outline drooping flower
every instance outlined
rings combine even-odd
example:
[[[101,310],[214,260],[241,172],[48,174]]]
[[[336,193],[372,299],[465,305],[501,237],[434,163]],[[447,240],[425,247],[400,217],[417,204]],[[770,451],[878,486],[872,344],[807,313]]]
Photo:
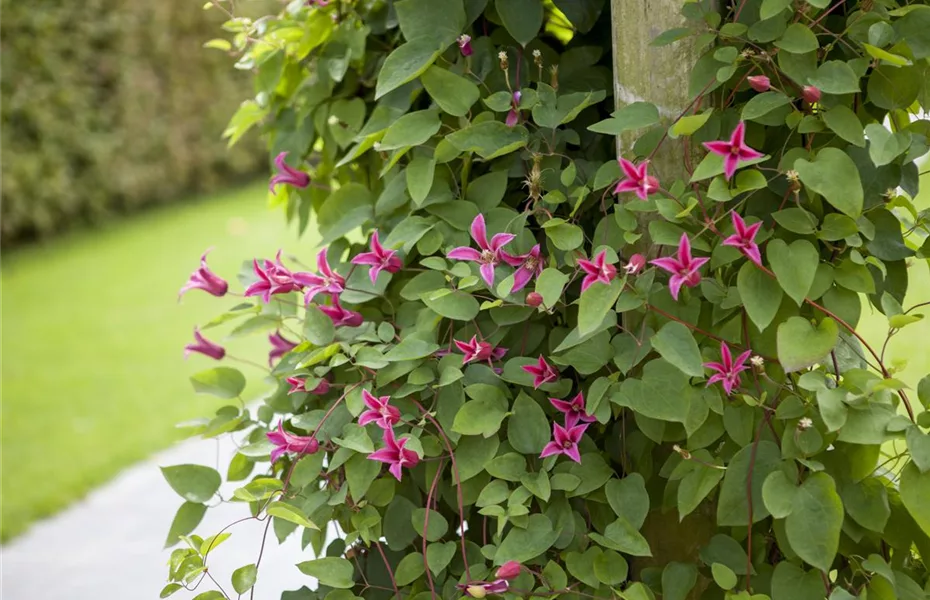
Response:
[[[577,262],[578,266],[586,273],[581,285],[581,291],[584,292],[592,285],[599,282],[609,285],[612,280],[616,277],[616,269],[613,265],[606,262],[606,250],[602,250],[592,262],[581,258]]]
[[[312,389],[307,389],[306,385],[309,379],[294,377],[285,378],[291,387],[288,392],[288,395],[299,392],[306,392],[315,395],[323,395],[329,392],[331,386],[328,380],[324,378]]]
[[[463,360],[463,365],[475,361],[496,361],[502,359],[509,349],[501,347],[494,347],[490,343],[483,341],[478,341],[477,336],[473,336],[470,341],[464,342],[457,340],[453,340],[458,349],[464,353]]]
[[[733,211],[731,215],[735,233],[724,239],[723,245],[735,247],[750,260],[758,266],[762,266],[762,261],[759,247],[755,241],[755,237],[763,224],[760,222],[747,226],[744,220],[737,212]]]
[[[400,419],[400,412],[397,407],[390,405],[390,396],[384,396],[376,397],[366,390],[363,390],[362,395],[363,402],[369,408],[359,416],[358,423],[361,427],[373,422],[383,429],[391,429]]]
[[[802,98],[810,104],[813,104],[819,102],[821,98],[821,90],[815,86],[810,85],[802,87]]]
[[[371,237],[370,244],[371,252],[361,253],[352,258],[351,263],[359,265],[370,265],[369,274],[372,284],[376,283],[379,273],[383,270],[391,273],[395,273],[401,269],[403,264],[400,258],[396,256],[396,251],[392,250],[387,250],[380,244],[378,231],[374,231]]]
[[[550,402],[554,407],[565,415],[565,421],[566,427],[570,428],[580,422],[590,423],[595,421],[596,419],[593,415],[589,415],[586,411],[583,393],[579,392],[571,401],[567,401],[554,398],[549,398]]]
[[[272,347],[268,359],[269,366],[273,365],[273,362],[281,357],[295,348],[298,344],[290,341],[282,336],[277,329],[274,333],[269,335],[268,339]]]
[[[771,86],[770,80],[767,76],[761,75],[747,77],[747,81],[752,89],[758,92],[765,92],[769,90]]]
[[[717,372],[706,381],[708,386],[720,381],[727,395],[730,395],[734,389],[739,387],[741,382],[740,373],[750,368],[745,364],[751,354],[751,350],[747,350],[738,356],[734,362],[730,350],[726,342],[721,342],[721,362],[712,362],[704,363],[704,366]]]
[[[522,570],[522,564],[516,561],[513,560],[505,562],[501,567],[499,567],[495,575],[498,579],[511,580],[519,576]]]
[[[655,177],[647,174],[648,161],[644,161],[638,166],[626,159],[621,157],[618,160],[625,177],[615,186],[614,193],[617,194],[624,192],[634,192],[642,200],[647,200],[649,195],[653,193],[659,189],[659,182]]]
[[[274,160],[278,173],[271,178],[269,186],[269,190],[273,193],[277,184],[288,184],[298,188],[306,188],[310,182],[310,178],[308,174],[290,166],[285,162],[288,152],[280,152]]]
[[[275,447],[270,454],[271,462],[275,462],[283,455],[289,452],[297,454],[299,456],[313,454],[319,450],[319,443],[314,436],[300,436],[285,431],[283,427],[283,422],[279,421],[276,431],[267,432],[266,437]]]
[[[358,327],[364,322],[364,318],[361,313],[344,308],[339,301],[338,296],[333,296],[333,305],[319,305],[319,309],[331,319],[335,327],[345,326],[350,327]]]
[[[305,287],[304,300],[305,304],[311,302],[316,295],[322,293],[336,296],[344,291],[345,279],[340,275],[332,270],[329,264],[327,255],[328,249],[324,248],[317,254],[317,263],[319,274],[300,272],[292,274],[294,281]]]
[[[522,96],[522,94],[519,90],[513,92],[511,102],[511,110],[509,111],[505,121],[506,127],[514,127],[519,122],[520,114],[518,107]]]
[[[403,468],[412,468],[416,466],[420,459],[415,451],[405,448],[408,438],[396,439],[392,428],[386,428],[383,433],[383,437],[384,447],[368,455],[368,459],[377,461],[389,464],[389,471],[400,482]]]
[[[581,458],[578,445],[588,426],[587,424],[577,424],[565,427],[556,423],[553,426],[553,440],[546,445],[540,455],[540,459],[553,455],[564,454],[577,463],[581,463]]]
[[[669,257],[655,259],[650,262],[672,274],[669,283],[671,297],[677,301],[681,286],[694,287],[700,283],[701,277],[698,269],[710,259],[705,257],[692,258],[690,240],[684,232],[681,237],[678,249],[677,258]]]
[[[638,253],[631,256],[627,263],[624,267],[624,271],[628,274],[632,275],[637,273],[645,267],[646,261],[645,257],[641,254]]]
[[[462,55],[467,57],[472,55],[473,51],[471,44],[472,38],[468,34],[463,34],[457,38],[457,43]]]
[[[493,286],[496,266],[503,261],[503,246],[513,240],[515,235],[507,233],[499,233],[493,236],[489,244],[487,237],[487,233],[484,216],[480,214],[475,217],[471,225],[471,236],[478,245],[481,251],[468,247],[456,247],[446,255],[450,259],[471,261],[479,263],[482,277],[488,286]]]
[[[274,261],[265,259],[262,267],[257,260],[253,260],[253,270],[257,277],[257,281],[248,286],[245,292],[245,297],[260,295],[265,303],[269,303],[271,295],[294,292],[300,289],[300,285],[296,283],[290,270],[285,267],[281,261],[281,251],[279,250]]]
[[[179,291],[179,298],[188,291],[192,289],[201,289],[210,294],[217,297],[222,297],[227,293],[228,287],[228,283],[222,278],[218,276],[209,269],[206,260],[209,250],[201,255],[200,263],[200,267],[193,272],[187,282]]]
[[[217,360],[224,358],[226,352],[224,348],[208,340],[200,333],[199,328],[195,327],[194,332],[195,343],[189,344],[185,346],[184,351],[185,357],[188,357],[192,352],[196,352]]]
[[[457,584],[456,587],[471,597],[480,600],[484,598],[489,594],[495,595],[505,593],[509,588],[509,582],[502,577],[492,582],[488,582],[480,581],[463,584]]]
[[[745,130],[745,123],[741,121],[736,127],[732,133],[728,141],[718,141],[706,142],[702,145],[711,152],[724,157],[724,173],[727,180],[731,178],[737,169],[741,161],[747,161],[762,157],[764,154],[753,149],[746,145],[744,140]]]
[[[539,276],[544,269],[544,262],[541,256],[540,245],[536,244],[527,254],[521,255],[511,255],[503,250],[500,254],[505,262],[516,269],[514,275],[514,283],[511,289],[511,294],[521,290],[534,278]]]
[[[536,365],[525,365],[521,367],[522,370],[534,376],[534,389],[538,388],[542,385],[557,380],[559,376],[559,371],[548,363],[542,355],[540,355]]]

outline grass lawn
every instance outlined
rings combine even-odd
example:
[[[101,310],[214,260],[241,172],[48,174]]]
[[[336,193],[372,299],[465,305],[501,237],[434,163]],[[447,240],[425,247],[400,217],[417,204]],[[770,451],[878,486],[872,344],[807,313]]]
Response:
[[[309,233],[299,243],[293,230],[286,233],[282,213],[268,210],[263,183],[186,204],[151,211],[100,230],[80,232],[47,244],[4,254],[2,266],[3,329],[2,336],[2,540],[22,532],[34,520],[53,513],[115,475],[122,468],[150,455],[181,436],[173,425],[183,420],[212,414],[220,400],[193,394],[186,376],[215,364],[199,354],[184,361],[182,348],[191,338],[192,328],[237,303],[236,297],[217,299],[195,289],[178,304],[176,295],[206,248],[214,247],[208,261],[215,271],[230,280],[232,290],[242,290],[235,277],[243,258],[272,255],[280,247],[310,258],[315,241]],[[267,346],[261,337],[229,342],[229,352],[265,363]],[[259,389],[259,371],[244,367],[252,382],[245,397]],[[221,331],[209,330],[208,337],[221,340]]]

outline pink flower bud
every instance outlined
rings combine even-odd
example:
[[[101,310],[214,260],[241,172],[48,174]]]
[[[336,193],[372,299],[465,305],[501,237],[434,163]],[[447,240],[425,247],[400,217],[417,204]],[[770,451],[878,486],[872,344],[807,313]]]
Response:
[[[526,297],[526,304],[532,307],[537,307],[543,304],[543,298],[540,293],[534,292],[529,292]]]
[[[462,34],[457,40],[458,45],[460,49],[462,55],[466,57],[472,55],[473,51],[471,44],[472,37],[466,34]]]
[[[747,78],[748,83],[752,89],[758,92],[765,92],[769,90],[771,86],[770,80],[767,76],[761,75],[756,76],[752,76]]]
[[[805,86],[802,90],[802,96],[804,100],[811,104],[818,102],[821,98],[821,93],[820,89],[814,86]]]
[[[520,574],[522,567],[520,563],[516,561],[508,561],[497,570],[496,577],[501,579],[510,580],[516,578]]]
[[[643,269],[646,263],[645,257],[641,254],[636,254],[632,255],[624,269],[628,274],[635,274]]]

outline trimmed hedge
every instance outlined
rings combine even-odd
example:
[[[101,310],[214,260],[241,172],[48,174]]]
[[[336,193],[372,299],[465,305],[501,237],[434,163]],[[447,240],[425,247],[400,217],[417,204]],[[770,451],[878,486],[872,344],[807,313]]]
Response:
[[[2,192],[2,235],[4,245],[58,231],[76,222],[93,222],[110,213],[131,211],[146,205],[175,200],[187,193],[218,187],[230,179],[255,173],[264,164],[257,139],[228,150],[221,136],[230,114],[249,92],[248,78],[230,68],[231,59],[219,51],[204,51],[200,46],[216,34],[218,15],[201,10],[202,4],[191,0],[162,0],[158,2],[133,2],[126,0],[90,0],[74,3],[0,0],[2,11]]]

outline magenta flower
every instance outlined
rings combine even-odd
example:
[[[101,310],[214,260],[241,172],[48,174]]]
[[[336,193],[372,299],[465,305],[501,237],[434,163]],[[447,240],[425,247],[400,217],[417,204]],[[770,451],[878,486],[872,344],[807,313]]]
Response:
[[[815,86],[809,85],[803,87],[802,92],[802,98],[810,104],[813,104],[819,102],[821,98],[821,90]]]
[[[376,397],[366,390],[363,390],[362,395],[363,402],[369,408],[359,416],[358,423],[361,427],[373,422],[383,429],[391,429],[396,423],[400,421],[400,413],[399,409],[389,404],[390,400],[390,396],[386,396]]]
[[[628,262],[624,267],[624,271],[628,274],[632,275],[637,273],[645,267],[646,261],[645,257],[641,254],[638,253],[631,256]]]
[[[224,358],[226,352],[224,348],[210,341],[203,337],[198,328],[194,327],[194,333],[195,343],[189,344],[185,346],[184,351],[185,358],[189,356],[191,352],[196,352],[217,360]]]
[[[271,178],[269,186],[269,190],[273,193],[277,184],[288,184],[298,188],[306,188],[310,182],[310,178],[308,174],[287,165],[285,161],[288,153],[286,152],[280,152],[274,160],[278,173]]]
[[[396,251],[392,250],[387,250],[380,244],[378,232],[373,231],[370,243],[371,252],[361,253],[354,257],[351,262],[358,265],[370,265],[369,274],[372,284],[375,284],[379,274],[383,270],[391,273],[395,273],[401,269],[403,264],[399,257],[396,256]]]
[[[648,199],[648,195],[653,193],[659,189],[659,182],[655,177],[647,174],[648,161],[644,161],[638,166],[624,158],[619,158],[618,161],[625,176],[615,187],[614,192],[616,194],[623,192],[634,192],[640,199],[644,201]]]
[[[304,295],[304,301],[306,305],[318,294],[323,293],[335,296],[344,291],[345,279],[337,273],[332,270],[329,264],[327,255],[328,249],[324,248],[317,255],[318,274],[303,272],[293,273],[293,280],[306,288]]]
[[[471,56],[473,52],[471,44],[472,37],[466,34],[463,34],[457,38],[457,43],[462,55],[466,57]]]
[[[415,451],[404,448],[409,438],[404,438],[400,440],[396,439],[392,428],[386,428],[383,433],[383,440],[385,447],[374,452],[368,455],[368,459],[377,461],[389,464],[389,472],[399,481],[401,481],[402,471],[403,467],[410,468],[416,467],[420,459]]]
[[[770,80],[767,76],[761,75],[747,77],[747,80],[751,88],[756,91],[761,93],[769,90],[771,86]]]
[[[345,326],[350,327],[359,327],[364,321],[364,317],[358,312],[346,309],[340,303],[338,297],[334,297],[332,305],[319,305],[320,311],[329,316],[335,327]]]
[[[762,266],[760,250],[754,239],[761,227],[762,223],[760,222],[747,226],[744,220],[740,215],[733,211],[731,215],[735,233],[724,239],[723,245],[731,246],[736,248],[754,263],[759,266]]]
[[[269,367],[275,361],[299,345],[285,338],[280,334],[280,330],[274,333],[269,335],[268,339],[272,347],[268,359]]]
[[[323,395],[329,392],[331,385],[327,379],[321,379],[317,386],[312,389],[307,389],[306,385],[309,380],[307,379],[295,377],[289,377],[285,379],[291,386],[288,392],[288,395],[299,392],[306,392],[315,395]]]
[[[457,584],[456,587],[460,590],[464,592],[470,597],[478,599],[484,599],[488,594],[497,595],[502,594],[509,589],[509,582],[501,578],[491,582],[479,581],[463,584]]]
[[[540,245],[536,244],[527,254],[521,255],[511,255],[501,250],[501,258],[511,266],[515,267],[514,279],[514,283],[511,289],[511,294],[521,290],[534,278],[539,276],[544,269],[544,262],[541,256]]]
[[[612,264],[606,263],[606,250],[602,250],[592,262],[584,259],[578,259],[577,264],[586,274],[581,286],[581,291],[584,292],[592,285],[599,282],[609,285],[616,275],[616,269]]]
[[[272,451],[270,457],[272,463],[286,453],[291,452],[299,455],[307,455],[316,453],[319,449],[319,443],[314,436],[300,436],[286,432],[283,428],[283,422],[279,421],[276,431],[267,432],[265,437],[276,447]]]
[[[201,256],[200,263],[200,267],[192,273],[188,281],[179,291],[179,298],[188,291],[192,289],[201,289],[214,296],[221,297],[227,293],[228,287],[228,283],[223,279],[212,272],[208,267],[206,260],[209,250]]]
[[[549,398],[550,402],[556,409],[565,414],[565,421],[566,427],[570,428],[577,424],[579,421],[589,423],[596,420],[594,416],[588,414],[585,409],[585,401],[582,393],[580,392],[570,401],[566,401],[555,398]]]
[[[581,458],[578,445],[589,424],[576,424],[565,427],[558,424],[553,424],[553,440],[546,445],[540,455],[540,458],[545,458],[552,455],[564,454],[577,463],[581,463]]]
[[[753,149],[746,145],[744,141],[745,125],[741,120],[732,133],[731,138],[727,141],[717,141],[707,142],[703,144],[710,152],[724,157],[724,169],[725,179],[729,180],[737,170],[738,166],[741,161],[747,161],[762,157],[764,154]]]
[[[480,248],[481,252],[469,247],[456,247],[446,255],[450,259],[471,261],[479,263],[482,277],[488,286],[493,286],[496,266],[503,261],[503,247],[515,238],[515,234],[501,233],[494,235],[489,243],[487,237],[487,233],[484,216],[478,213],[471,225],[471,235]]]
[[[464,342],[457,340],[453,340],[458,349],[464,353],[463,361],[463,365],[475,361],[496,361],[501,359],[508,352],[507,348],[493,346],[489,343],[484,341],[478,341],[477,336],[473,336],[469,342]]]
[[[522,570],[522,564],[516,561],[513,560],[505,562],[501,567],[499,567],[495,575],[498,579],[511,580],[519,576]]]
[[[557,380],[559,376],[559,371],[554,367],[547,363],[543,356],[540,355],[536,365],[526,365],[521,367],[522,370],[534,376],[534,389],[538,389],[542,385]]]
[[[287,293],[299,290],[300,286],[294,281],[292,272],[281,263],[281,252],[279,249],[274,262],[264,259],[264,267],[260,266],[258,260],[253,260],[253,271],[259,279],[246,288],[245,297],[260,295],[265,303],[269,303],[271,295]]]
[[[751,368],[745,364],[751,355],[751,349],[744,352],[737,357],[736,361],[733,361],[730,349],[725,342],[721,342],[721,362],[712,362],[704,363],[704,366],[717,372],[706,381],[708,386],[716,382],[721,382],[725,391],[728,396],[732,393],[733,389],[738,388],[741,382],[740,373]]]
[[[687,235],[683,232],[679,245],[677,258],[668,257],[655,259],[650,262],[672,274],[669,283],[670,295],[677,301],[681,286],[693,287],[697,286],[701,279],[699,270],[702,265],[709,261],[709,258],[703,257],[693,258],[691,252],[691,245]]]
[[[520,114],[518,107],[522,94],[520,91],[514,91],[512,95],[512,107],[507,116],[505,122],[506,126],[512,128],[519,122]]]

